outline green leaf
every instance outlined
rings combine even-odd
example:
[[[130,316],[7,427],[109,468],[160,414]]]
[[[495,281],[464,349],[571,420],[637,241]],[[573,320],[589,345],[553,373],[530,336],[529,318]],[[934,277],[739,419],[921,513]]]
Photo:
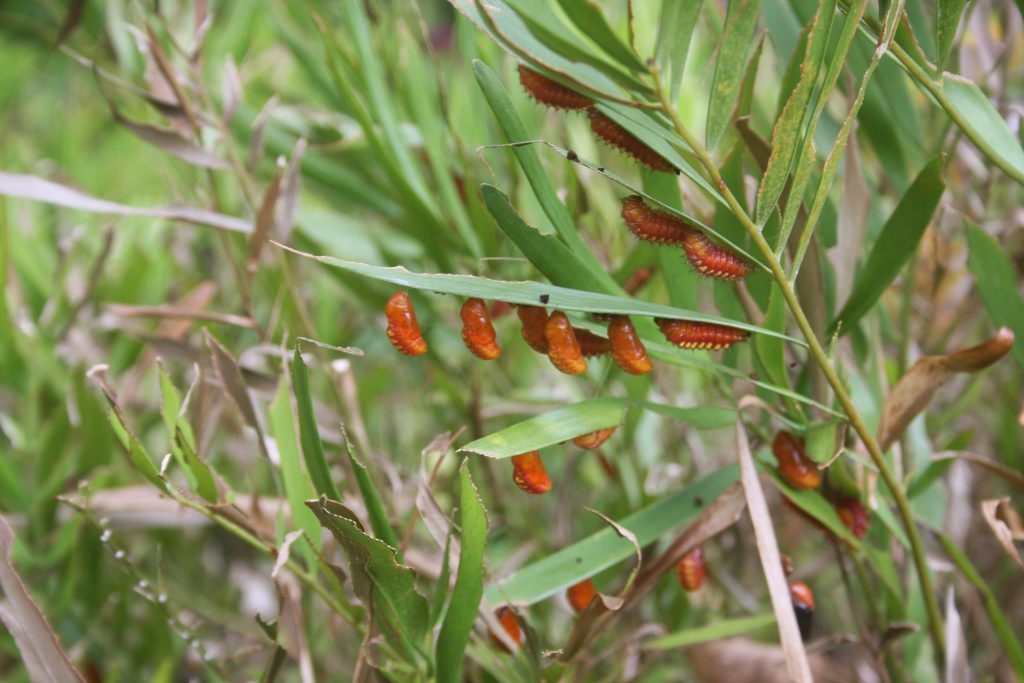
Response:
[[[622,425],[626,408],[639,407],[660,413],[699,428],[718,428],[732,425],[735,421],[735,411],[731,409],[710,407],[684,408],[625,398],[609,398],[587,400],[559,408],[533,417],[476,440],[459,449],[460,452],[470,452],[493,458],[504,458],[556,444],[597,430]]]
[[[422,652],[421,644],[427,631],[428,607],[425,598],[415,590],[416,574],[412,569],[397,562],[394,549],[366,534],[357,522],[354,514],[338,502],[323,497],[305,502],[319,520],[322,526],[330,531],[343,549],[347,559],[355,593],[372,614],[392,644],[408,653]]]
[[[716,65],[708,111],[707,124],[707,142],[709,148],[715,148],[725,131],[730,125],[739,92],[745,64],[751,49],[755,43],[754,38],[760,7],[760,0],[730,0]]]
[[[592,0],[557,0],[567,16],[571,19],[580,30],[606,53],[628,69],[635,72],[646,72],[646,66],[637,56],[633,49],[626,44],[612,28],[601,11],[600,5]]]
[[[817,463],[825,463],[831,461],[836,452],[838,431],[843,422],[838,420],[832,420],[824,422],[817,422],[809,426],[805,434],[806,450],[809,457]]]
[[[453,596],[440,631],[436,646],[437,679],[439,683],[457,683],[460,679],[466,647],[483,594],[484,567],[484,553],[488,527],[487,517],[482,502],[470,476],[468,460],[464,460],[460,469],[460,504],[461,546]]]
[[[184,430],[180,422],[177,427],[173,438],[177,447],[182,452],[187,469],[195,479],[194,489],[197,495],[211,503],[216,503],[218,499],[218,491],[216,481],[213,472],[207,463],[200,458],[192,445],[194,441]]]
[[[1011,131],[1005,121],[988,98],[975,83],[958,76],[946,73],[941,80],[941,90],[952,109],[949,113],[957,124],[979,147],[988,156],[1000,167],[1019,182],[1024,183],[1024,151],[1019,140]]]
[[[462,296],[505,301],[516,304],[545,305],[555,309],[593,313],[597,312],[709,322],[733,327],[755,333],[777,336],[793,343],[804,345],[799,340],[740,321],[612,295],[575,290],[542,283],[519,281],[503,281],[475,276],[451,274],[426,274],[414,273],[400,266],[392,267],[375,266],[324,256],[315,256],[281,245],[277,245],[298,255],[371,278],[388,282],[404,287]],[[300,401],[300,427],[302,414]]]
[[[757,337],[754,342],[759,357],[769,377],[774,384],[785,387],[789,387],[789,377],[786,364],[784,345],[780,339],[773,337]],[[785,302],[778,287],[772,285],[767,312],[763,321],[763,325],[778,332],[783,332],[785,328],[786,314]]]
[[[307,539],[316,549],[321,547],[321,533],[316,517],[304,502],[316,495],[312,482],[302,469],[292,407],[289,398],[287,383],[282,379],[268,410],[269,428],[276,442],[285,492],[294,526],[305,530]],[[310,568],[315,565],[315,558],[307,555]]]
[[[126,450],[132,464],[144,477],[161,490],[165,490],[166,483],[160,473],[151,457],[127,425],[121,413],[120,409],[109,395],[104,392],[108,402],[108,416],[116,436]]]
[[[316,422],[309,383],[308,369],[301,356],[298,344],[296,344],[292,367],[293,388],[297,404],[300,433],[300,440],[308,472],[316,490],[320,494],[336,501],[342,499],[331,476]]]
[[[430,609],[430,617],[429,621],[431,629],[438,624],[445,611],[445,604],[449,586],[450,570],[450,550],[453,533],[453,526],[449,524],[444,550],[442,556],[442,563],[440,573],[434,589],[434,593],[431,600]]]
[[[940,73],[945,67],[953,41],[955,37],[966,2],[966,0],[936,0],[936,49],[937,69]]]
[[[532,604],[561,591],[635,554],[635,545],[621,536],[612,528],[606,527],[588,537],[519,570],[509,577],[487,587],[485,594],[488,601],[495,604],[509,602],[520,604]],[[738,465],[730,464],[688,487],[661,499],[641,510],[617,522],[634,533],[641,547],[650,544],[667,533],[686,524],[696,517],[705,505],[716,498],[739,478]]]
[[[658,33],[655,51],[656,60],[665,81],[671,84],[671,102],[677,102],[685,70],[685,66],[692,37],[704,0],[665,0],[662,5],[661,13],[658,24]]]
[[[726,638],[774,625],[777,622],[773,613],[766,613],[755,616],[721,620],[717,620],[712,624],[684,630],[656,638],[646,643],[644,647],[661,650],[673,649]]]
[[[371,527],[376,537],[392,548],[396,549],[397,561],[402,562],[401,554],[398,552],[399,542],[394,532],[378,491],[365,465],[357,459],[349,437],[342,427],[342,435],[345,442],[349,459],[355,478],[366,508]]]
[[[788,484],[779,474],[770,456],[763,455],[758,458],[765,467],[761,468],[768,473],[783,495],[799,508],[824,525],[832,532],[850,544],[854,549],[859,550],[861,545],[860,540],[844,525],[835,509],[822,495],[819,490],[798,489]]]
[[[838,329],[844,334],[850,331],[855,325],[871,308],[896,277],[917,248],[919,242],[932,217],[946,186],[942,176],[944,156],[940,154],[932,159],[917,176],[884,226],[869,255],[865,264],[858,273],[850,295],[841,312],[831,327],[830,336]]]
[[[1007,326],[1012,330],[1017,341],[1011,349],[1014,359],[1024,367],[1024,300],[1013,285],[1017,280],[1017,274],[1013,263],[1003,247],[992,237],[975,225],[968,223],[966,229],[969,251],[968,266],[975,278],[979,294],[993,321],[998,326]]]

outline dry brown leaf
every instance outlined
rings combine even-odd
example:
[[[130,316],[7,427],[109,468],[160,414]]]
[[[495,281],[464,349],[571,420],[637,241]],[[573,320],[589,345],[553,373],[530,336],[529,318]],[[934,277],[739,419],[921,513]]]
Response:
[[[979,371],[993,364],[1008,353],[1014,341],[1014,334],[1008,327],[1002,327],[995,336],[979,345],[941,356],[926,356],[919,359],[899,381],[887,397],[883,408],[878,435],[879,446],[884,450],[899,438],[912,420],[923,411],[938,388],[948,381],[955,373],[962,372],[971,373]]]
[[[741,480],[754,532],[756,545],[776,618],[787,671],[792,679],[798,683],[811,683],[813,679],[797,622],[770,515],[742,421],[738,419],[736,425],[736,440],[741,473]]]
[[[246,286],[249,287],[258,267],[260,255],[270,236],[274,221],[275,210],[281,187],[282,181],[280,176],[275,176],[265,191],[261,205],[256,216],[253,232],[250,237],[246,270]]]
[[[133,121],[124,116],[113,104],[108,101],[115,122],[126,128],[139,138],[163,151],[197,167],[221,170],[230,168],[230,164],[222,158],[202,148],[195,143],[172,130]]]
[[[947,594],[945,622],[946,648],[945,675],[945,683],[970,683],[970,671],[967,658],[967,645],[962,626],[962,621],[954,599],[954,590],[950,585]]]
[[[686,651],[686,655],[698,679],[704,683],[790,683],[791,679],[787,670],[786,659],[780,647],[756,642],[745,638],[732,638],[690,646]],[[817,683],[852,683],[857,680],[856,671],[851,667],[841,666],[824,655],[819,654],[810,657],[809,672]]]
[[[72,665],[44,615],[27,590],[11,560],[11,550],[14,540],[14,534],[4,517],[0,515],[0,586],[4,598],[0,611],[0,619],[10,632],[21,655],[27,671],[33,683],[82,683],[82,678]]]
[[[1019,514],[1012,506],[1009,497],[1004,498],[985,500],[981,502],[981,509],[984,519],[991,529],[999,543],[1018,566],[1024,569],[1024,561],[1014,542],[1024,540],[1024,523]]]
[[[271,460],[264,438],[263,431],[250,396],[247,384],[241,368],[234,357],[207,330],[203,330],[206,342],[211,351],[214,366],[226,393],[239,410],[246,424],[255,431],[260,451],[267,459]]]

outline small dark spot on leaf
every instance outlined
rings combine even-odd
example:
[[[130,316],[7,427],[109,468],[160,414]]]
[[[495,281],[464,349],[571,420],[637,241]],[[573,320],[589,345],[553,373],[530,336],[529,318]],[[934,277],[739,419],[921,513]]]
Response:
[[[704,503],[703,498],[699,496],[695,496],[693,500],[694,505],[697,507],[701,507]]]
[[[545,304],[549,303],[550,297],[548,294],[543,294],[539,296],[539,299],[540,303]]]
[[[576,152],[572,150],[567,150],[567,159],[573,162],[578,162],[579,158]]]
[[[796,368],[797,367],[797,363],[798,362],[794,361],[789,364],[789,368],[792,369]]]
[[[756,372],[753,372],[749,373],[748,378],[753,381],[758,381],[758,375]]]
[[[582,559],[581,557],[577,557],[576,559],[576,563],[582,563]]]
[[[603,167],[597,167],[597,170],[602,173],[605,172],[605,168]]]

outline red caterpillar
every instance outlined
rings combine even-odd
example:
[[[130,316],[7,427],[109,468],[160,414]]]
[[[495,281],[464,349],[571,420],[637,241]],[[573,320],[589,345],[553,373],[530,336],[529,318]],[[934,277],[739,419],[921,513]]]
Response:
[[[697,546],[683,557],[676,566],[676,573],[679,581],[685,590],[692,592],[697,590],[702,586],[705,576],[705,570],[703,550],[701,546]]]
[[[726,349],[738,342],[745,340],[750,334],[746,331],[718,324],[680,320],[656,318],[656,322],[668,341],[677,346],[687,349],[700,349],[717,350]]]
[[[630,229],[637,238],[647,241],[663,244],[682,244],[686,237],[695,230],[684,221],[667,212],[653,209],[647,206],[639,195],[631,195],[622,200],[622,217]]]
[[[478,298],[468,298],[461,307],[460,316],[463,323],[462,338],[468,349],[476,356],[484,360],[493,360],[500,356],[501,350],[496,340],[496,334],[490,318],[490,314],[484,301]]]
[[[522,325],[522,336],[529,346],[537,353],[548,354],[548,343],[545,336],[545,327],[549,316],[543,307],[523,305],[517,307],[517,313]]]
[[[385,311],[387,322],[387,335],[394,347],[402,353],[408,356],[418,356],[426,353],[428,347],[422,336],[412,301],[404,291],[398,291],[391,296],[387,303]]]
[[[843,524],[859,539],[865,536],[869,527],[870,520],[868,512],[864,506],[855,498],[848,498],[835,503],[835,508]]]
[[[538,451],[531,451],[523,454],[516,455],[511,458],[514,467],[513,480],[520,489],[531,494],[542,494],[548,492],[552,487],[552,482],[545,468]]]
[[[622,286],[624,291],[628,294],[632,295],[647,284],[654,275],[654,271],[652,268],[642,267],[634,271],[625,282]]]
[[[597,594],[595,587],[591,579],[587,578],[582,581],[571,586],[567,589],[566,594],[567,599],[574,611],[578,613],[584,610],[590,603]]]
[[[674,173],[678,174],[678,170],[656,152],[609,118],[599,112],[594,108],[589,108],[588,113],[592,131],[596,136],[609,145],[617,148],[653,170]]]
[[[705,276],[728,280],[738,280],[744,278],[752,272],[753,266],[748,262],[735,254],[712,243],[702,232],[693,231],[682,240],[682,247],[691,265],[699,272]]]
[[[555,108],[573,110],[587,109],[593,105],[593,101],[589,98],[566,87],[555,81],[520,64],[518,68],[520,83],[530,96],[539,103]]]
[[[565,314],[560,311],[556,311],[549,317],[545,326],[545,336],[548,346],[548,356],[554,366],[563,373],[577,375],[586,371],[587,363],[583,355],[572,326]]]
[[[790,485],[799,489],[814,489],[821,485],[821,476],[816,467],[814,462],[806,456],[804,441],[785,431],[780,431],[772,442],[772,450],[779,464],[778,469],[780,476]]]
[[[805,640],[809,638],[811,630],[815,605],[813,593],[809,586],[802,582],[791,582],[789,586],[791,598],[802,638]]]
[[[615,317],[609,325],[608,330],[609,339],[611,346],[611,354],[614,361],[623,371],[635,375],[643,375],[649,373],[652,369],[652,364],[646,353],[645,348],[628,316],[620,315]]]
[[[518,645],[522,645],[522,631],[517,618],[514,612],[509,608],[504,606],[495,611],[495,616],[498,621],[507,635]],[[489,636],[492,643],[498,648],[506,653],[510,652],[506,644],[492,631],[489,631]]]
[[[578,328],[573,328],[573,331],[581,350],[582,355],[587,357],[600,356],[609,353],[611,349],[611,345],[609,340],[584,329]]]
[[[616,427],[610,427],[577,436],[573,440],[574,444],[583,449],[594,449],[599,447],[610,438]]]

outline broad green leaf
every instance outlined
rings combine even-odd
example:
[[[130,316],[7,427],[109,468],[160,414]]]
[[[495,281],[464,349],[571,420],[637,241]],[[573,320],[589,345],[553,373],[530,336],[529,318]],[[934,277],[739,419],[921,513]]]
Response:
[[[533,604],[636,554],[635,546],[610,527],[606,527],[582,540],[523,568],[506,578],[487,587],[485,597],[493,604],[512,602],[518,604]],[[717,497],[739,479],[738,465],[730,464],[690,486],[655,502],[645,508],[616,522],[634,533],[640,546],[646,546],[674,529],[681,527],[696,517],[705,505]]]
[[[1012,133],[1007,124],[988,98],[975,83],[958,76],[946,73],[942,76],[941,89],[952,109],[949,113],[957,124],[978,146],[987,155],[1000,167],[1019,182],[1024,183],[1024,151],[1018,138]]]
[[[127,452],[130,460],[133,465],[141,474],[161,491],[166,488],[166,484],[151,457],[125,422],[119,408],[109,394],[103,393],[108,402],[108,416],[116,436]]]
[[[323,527],[329,530],[341,546],[347,559],[355,593],[394,646],[409,654],[422,653],[422,643],[427,630],[428,606],[425,598],[415,590],[416,574],[412,569],[397,562],[394,549],[366,534],[357,522],[353,513],[338,502],[322,497],[305,503],[317,517]]]
[[[396,550],[396,557],[398,562],[402,561],[398,541],[378,491],[365,465],[357,459],[350,439],[343,429],[343,438],[345,442],[349,459],[360,493],[365,505],[372,530],[377,538]]]
[[[171,451],[183,472],[191,490],[196,490],[197,484],[196,477],[186,461],[182,448],[177,444],[176,434],[178,430],[178,416],[181,409],[181,399],[162,363],[158,362],[158,373],[161,395],[161,413],[166,431],[170,439]],[[187,434],[191,436],[191,427],[185,421],[183,431],[187,430]],[[190,442],[194,445],[194,436]],[[216,487],[212,490],[216,496]]]
[[[653,639],[645,644],[646,648],[662,650],[673,649],[726,638],[774,625],[777,622],[773,613],[765,613],[760,615],[713,621],[714,623],[673,633]]]
[[[851,330],[856,324],[871,308],[896,277],[916,250],[921,237],[929,224],[945,188],[942,172],[944,163],[944,155],[938,155],[919,173],[884,226],[864,265],[857,274],[850,296],[831,328],[830,337],[838,328],[843,335]]]
[[[715,70],[708,110],[707,125],[707,142],[709,148],[714,149],[725,131],[731,124],[732,114],[735,107],[747,58],[755,43],[754,38],[760,7],[760,0],[730,0]]]
[[[305,501],[316,495],[311,480],[302,469],[291,404],[289,398],[287,382],[282,379],[268,410],[269,426],[277,447],[285,493],[294,526],[305,530],[307,539],[316,549],[321,546],[320,526],[313,512],[305,505]],[[305,552],[309,568],[314,567],[316,558]]]
[[[460,469],[460,496],[459,513],[461,532],[460,558],[451,602],[441,627],[436,646],[437,679],[439,683],[457,683],[460,678],[466,648],[483,594],[484,572],[483,562],[488,526],[487,517],[482,502],[470,476],[468,460],[464,460]]]
[[[758,189],[756,205],[756,216],[759,225],[765,225],[783,191],[795,158],[811,141],[801,146],[801,131],[818,77],[828,39],[835,7],[835,0],[821,4],[806,34],[801,41],[804,46],[803,58],[799,68],[799,79],[792,90],[782,89],[790,94],[773,128],[769,161]],[[795,50],[786,74],[790,74],[798,52]],[[798,206],[803,194],[797,194],[793,196]]]
[[[182,452],[187,471],[191,473],[195,480],[194,490],[197,495],[211,503],[216,503],[218,499],[218,491],[215,477],[209,465],[199,457],[193,446],[194,440],[185,431],[182,426],[183,420],[179,420],[173,439],[177,448]]]
[[[937,68],[939,72],[943,70],[959,25],[962,14],[967,0],[936,0],[936,50]]]
[[[975,278],[979,294],[995,325],[1005,325],[1012,330],[1017,340],[1011,351],[1018,364],[1024,366],[1024,300],[1013,285],[1017,280],[1016,269],[1005,249],[992,237],[975,225],[968,223],[966,229],[969,251],[968,266]]]
[[[442,563],[440,573],[434,589],[434,593],[431,599],[429,624],[431,628],[437,625],[444,614],[450,581],[450,552],[452,536],[454,532],[453,526],[449,524],[444,550],[442,556]]]
[[[665,0],[662,5],[661,13],[658,25],[658,34],[655,51],[656,60],[665,81],[671,84],[670,97],[672,102],[677,102],[685,70],[685,66],[692,37],[704,0]]]
[[[566,441],[580,435],[621,424],[626,410],[631,407],[638,407],[662,414],[701,429],[721,428],[735,423],[735,411],[727,408],[705,407],[685,408],[626,398],[597,398],[569,405],[533,417],[476,440],[458,450],[462,452],[470,452],[493,458],[504,458]]]
[[[557,309],[592,313],[596,312],[710,322],[725,325],[755,333],[777,336],[793,343],[804,345],[793,338],[743,322],[618,296],[575,290],[542,283],[521,281],[503,281],[475,276],[451,274],[423,274],[411,272],[403,267],[380,267],[324,256],[311,255],[282,245],[277,245],[298,255],[371,278],[392,283],[399,286],[467,297],[478,297],[487,300],[499,300],[517,304],[544,305]]]
[[[806,450],[809,457],[817,463],[825,463],[831,461],[836,452],[838,431],[842,422],[838,420],[832,420],[823,422],[816,422],[809,426],[805,434]]]
[[[787,369],[783,342],[775,337],[757,337],[754,342],[760,360],[772,382],[778,386],[789,387],[789,377]],[[772,286],[770,295],[768,309],[763,322],[765,326],[781,333],[785,329],[786,313],[785,302],[778,287]]]
[[[557,0],[567,16],[571,19],[580,30],[606,53],[628,69],[635,72],[646,72],[646,66],[637,56],[633,49],[626,44],[612,28],[602,12],[599,4],[593,0]]]
[[[307,469],[313,484],[319,494],[336,501],[341,499],[330,473],[315,417],[309,383],[308,369],[296,343],[292,367],[293,388],[298,412],[300,439]]]

